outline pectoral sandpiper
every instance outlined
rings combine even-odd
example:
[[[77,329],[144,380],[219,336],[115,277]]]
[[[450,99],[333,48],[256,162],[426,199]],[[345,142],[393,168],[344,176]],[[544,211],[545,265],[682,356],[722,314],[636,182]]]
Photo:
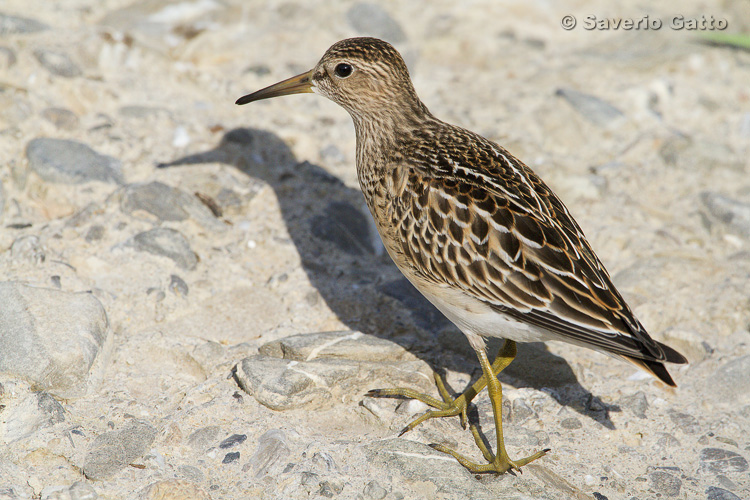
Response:
[[[487,385],[496,425],[497,447],[494,454],[486,447],[474,424],[470,429],[488,464],[475,463],[440,444],[432,447],[450,454],[472,472],[507,473],[543,456],[549,449],[515,461],[509,458],[504,445],[501,416],[502,390],[497,376],[516,356],[515,342],[561,340],[600,351],[632,362],[671,386],[675,384],[662,362],[687,363],[677,351],[652,339],[624,301],[567,208],[534,172],[502,147],[470,131],[443,122],[434,117],[417,96],[402,56],[388,43],[373,38],[351,38],[332,45],[312,70],[238,99],[237,104],[296,93],[315,92],[345,107],[353,119],[356,133],[356,167],[361,188],[389,255],[409,281],[465,334],[478,357],[484,375],[460,396],[452,399],[439,376],[435,377],[442,400],[407,389],[371,390],[370,395],[413,397],[435,408],[409,424],[403,434],[428,418],[459,415],[465,427],[467,405]],[[486,354],[484,337],[506,338],[503,348],[491,365]]]

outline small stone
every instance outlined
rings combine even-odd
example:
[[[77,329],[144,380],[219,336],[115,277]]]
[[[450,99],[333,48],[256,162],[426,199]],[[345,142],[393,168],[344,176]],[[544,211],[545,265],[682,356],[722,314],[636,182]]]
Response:
[[[144,119],[153,116],[164,115],[168,115],[171,113],[166,108],[150,106],[134,105],[127,105],[119,108],[118,112],[122,117]]]
[[[711,375],[707,378],[706,386],[711,397],[724,403],[736,406],[750,403],[750,391],[747,390],[747,381],[750,380],[750,355],[745,355],[725,363]]]
[[[219,444],[219,448],[224,449],[233,447],[242,444],[248,437],[244,434],[233,434],[225,439]]]
[[[259,348],[259,354],[291,360],[302,361],[309,361],[313,359],[344,359],[377,362],[402,360],[409,357],[409,353],[401,346],[391,341],[357,331],[338,331],[295,335],[267,343]]]
[[[384,499],[388,495],[388,491],[384,488],[376,481],[372,479],[365,487],[363,491],[363,496],[364,500],[380,500]]]
[[[148,183],[130,184],[122,188],[119,194],[120,200],[120,207],[123,212],[132,215],[140,211],[151,214],[161,221],[183,221],[191,217],[202,225],[214,227],[220,225],[209,209],[199,201],[196,197],[175,188],[157,181]]]
[[[578,418],[573,417],[569,417],[564,419],[560,422],[560,426],[565,429],[573,430],[582,428],[582,424]]]
[[[83,472],[90,479],[99,480],[111,477],[148,451],[156,436],[158,430],[146,422],[133,419],[126,424],[121,430],[106,432],[96,437],[89,448],[84,461]]]
[[[173,479],[167,479],[150,484],[140,492],[137,498],[139,500],[211,500],[211,496],[196,484],[188,481]]]
[[[750,203],[744,203],[740,201],[732,199],[719,193],[709,192],[703,192],[701,195],[701,200],[710,215],[725,225],[728,230],[746,238],[750,238]]]
[[[222,432],[220,427],[215,425],[204,427],[193,432],[188,438],[188,444],[196,451],[201,452],[205,450],[215,442],[218,437]]]
[[[642,419],[646,418],[646,411],[649,406],[646,396],[641,390],[631,395],[623,397],[619,400],[620,405],[626,408],[637,417]]]
[[[55,107],[50,107],[42,110],[42,117],[52,123],[59,129],[68,130],[72,130],[78,127],[79,123],[79,119],[77,115],[71,111],[67,109]]]
[[[91,485],[83,481],[77,481],[70,486],[69,490],[70,500],[96,500],[99,496]]]
[[[392,18],[381,6],[373,3],[357,3],[350,8],[347,12],[347,18],[351,25],[362,35],[372,36],[387,40],[391,43],[397,44],[406,41],[406,36],[399,23]]]
[[[669,413],[670,418],[674,424],[676,424],[684,433],[689,434],[694,434],[700,432],[700,425],[697,419],[693,416],[688,414],[670,410]]]
[[[271,469],[277,464],[285,463],[291,451],[289,445],[286,435],[282,430],[276,429],[272,429],[263,434],[258,441],[258,445],[253,455],[248,462],[248,466],[253,469],[255,478],[260,478],[269,474]]]
[[[592,494],[595,500],[608,500],[608,497],[598,492],[593,492]]]
[[[121,184],[123,180],[120,161],[112,157],[99,154],[88,146],[77,141],[47,138],[37,138],[32,140],[27,144],[26,153],[31,169],[46,181],[59,183],[76,184],[92,181],[108,182]]]
[[[681,446],[680,441],[672,435],[667,433],[658,433],[657,445],[661,447],[678,448]]]
[[[188,240],[179,232],[173,229],[169,228],[158,227],[138,234],[129,240],[125,242],[125,246],[134,248],[135,250],[169,258],[179,267],[183,269],[192,270],[196,268],[198,260],[197,257],[190,247]]]
[[[240,456],[240,452],[228,452],[224,457],[222,461],[222,464],[228,464],[233,462],[239,460]]]
[[[110,352],[105,348],[112,339],[107,316],[100,302],[89,293],[73,293],[50,289],[31,287],[11,282],[0,283],[0,371],[31,381],[41,389],[60,397],[73,397],[85,394],[89,384],[99,376],[104,367],[104,359]]]
[[[717,474],[723,474],[741,472],[748,470],[748,463],[746,459],[739,454],[735,452],[718,448],[704,448],[700,454],[700,463],[699,472]]]
[[[12,48],[8,47],[0,46],[0,68],[7,69],[16,64],[17,60],[16,52]]]
[[[711,486],[706,489],[707,500],[743,500],[733,493],[725,489],[717,487]]]
[[[3,421],[0,427],[0,436],[4,442],[12,442],[29,436],[38,430],[65,421],[65,411],[60,403],[47,393],[43,392],[37,392],[29,394],[19,401],[6,401],[3,411]]]
[[[177,475],[182,478],[195,483],[200,483],[204,481],[205,477],[204,473],[198,468],[193,466],[187,465],[181,465],[177,467]]]
[[[29,262],[33,264],[38,265],[44,262],[46,258],[46,253],[39,240],[38,236],[34,235],[27,235],[18,238],[11,244],[11,257],[15,260]]]
[[[86,241],[92,243],[101,240],[105,234],[105,230],[104,226],[96,224],[91,226],[87,232],[84,238]]]
[[[172,274],[170,278],[169,290],[171,291],[176,295],[184,297],[188,295],[189,290],[188,286],[183,279],[176,275]]]
[[[328,453],[324,452],[316,452],[313,456],[312,461],[313,465],[314,465],[323,472],[328,472],[338,470],[335,461],[332,456]]]
[[[25,34],[32,33],[49,29],[47,25],[33,19],[23,17],[19,17],[0,13],[0,36],[19,34]]]
[[[44,49],[39,49],[34,51],[34,55],[41,65],[51,73],[55,75],[67,78],[74,78],[82,75],[81,69],[73,62],[67,54],[61,52]]]
[[[571,89],[560,88],[554,94],[563,98],[578,112],[585,118],[596,125],[603,126],[609,125],[617,121],[625,115],[620,110],[600,98]]]
[[[314,236],[322,240],[332,243],[341,250],[352,255],[359,256],[373,253],[374,249],[370,229],[370,223],[363,213],[352,205],[345,202],[332,202],[326,207],[325,215],[313,217],[311,221],[311,231]]]
[[[654,471],[649,474],[649,486],[655,491],[669,497],[674,497],[679,495],[682,483],[681,479],[680,479],[674,475],[664,471]]]

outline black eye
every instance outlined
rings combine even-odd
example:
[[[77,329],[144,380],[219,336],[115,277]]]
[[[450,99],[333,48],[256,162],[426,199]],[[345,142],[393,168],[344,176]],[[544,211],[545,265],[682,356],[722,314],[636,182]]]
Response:
[[[351,75],[353,68],[350,64],[346,63],[339,63],[335,68],[334,72],[337,76],[341,78],[345,78]]]

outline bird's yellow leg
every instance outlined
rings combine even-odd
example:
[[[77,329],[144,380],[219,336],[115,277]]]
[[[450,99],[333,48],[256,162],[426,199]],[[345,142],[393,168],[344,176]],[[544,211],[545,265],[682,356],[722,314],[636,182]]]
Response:
[[[516,352],[515,342],[507,340],[493,364],[491,366],[484,350],[476,350],[484,374],[483,378],[487,380],[488,391],[492,405],[497,438],[497,451],[495,455],[487,448],[476,427],[472,425],[471,430],[477,444],[485,458],[490,463],[484,464],[478,464],[469,460],[455,451],[444,446],[435,444],[430,445],[435,449],[451,455],[472,473],[494,472],[500,474],[510,471],[520,471],[521,467],[545,455],[550,450],[546,449],[527,457],[517,460],[510,459],[505,448],[502,426],[502,389],[493,369],[502,356],[505,367],[515,358]]]
[[[448,392],[441,376],[435,372],[434,376],[437,388],[443,401],[411,389],[398,388],[390,389],[378,389],[369,391],[367,395],[378,397],[402,397],[416,399],[436,409],[428,411],[413,421],[403,429],[399,435],[402,435],[426,420],[433,418],[446,417],[459,415],[462,427],[466,429],[467,419],[467,409],[469,404],[473,399],[487,384],[484,370],[483,375],[459,397],[454,399]],[[505,368],[511,363],[515,356],[515,342],[506,340],[490,368],[491,372],[495,378]]]

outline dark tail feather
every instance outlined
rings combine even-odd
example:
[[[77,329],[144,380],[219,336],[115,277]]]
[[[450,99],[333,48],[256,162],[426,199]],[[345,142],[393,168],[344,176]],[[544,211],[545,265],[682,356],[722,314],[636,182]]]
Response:
[[[680,364],[685,364],[689,361],[681,354],[672,348],[663,343],[657,342],[657,343],[664,353],[665,357],[665,361]]]
[[[650,373],[663,382],[672,387],[676,387],[676,384],[667,370],[661,362],[621,356],[625,360]]]

